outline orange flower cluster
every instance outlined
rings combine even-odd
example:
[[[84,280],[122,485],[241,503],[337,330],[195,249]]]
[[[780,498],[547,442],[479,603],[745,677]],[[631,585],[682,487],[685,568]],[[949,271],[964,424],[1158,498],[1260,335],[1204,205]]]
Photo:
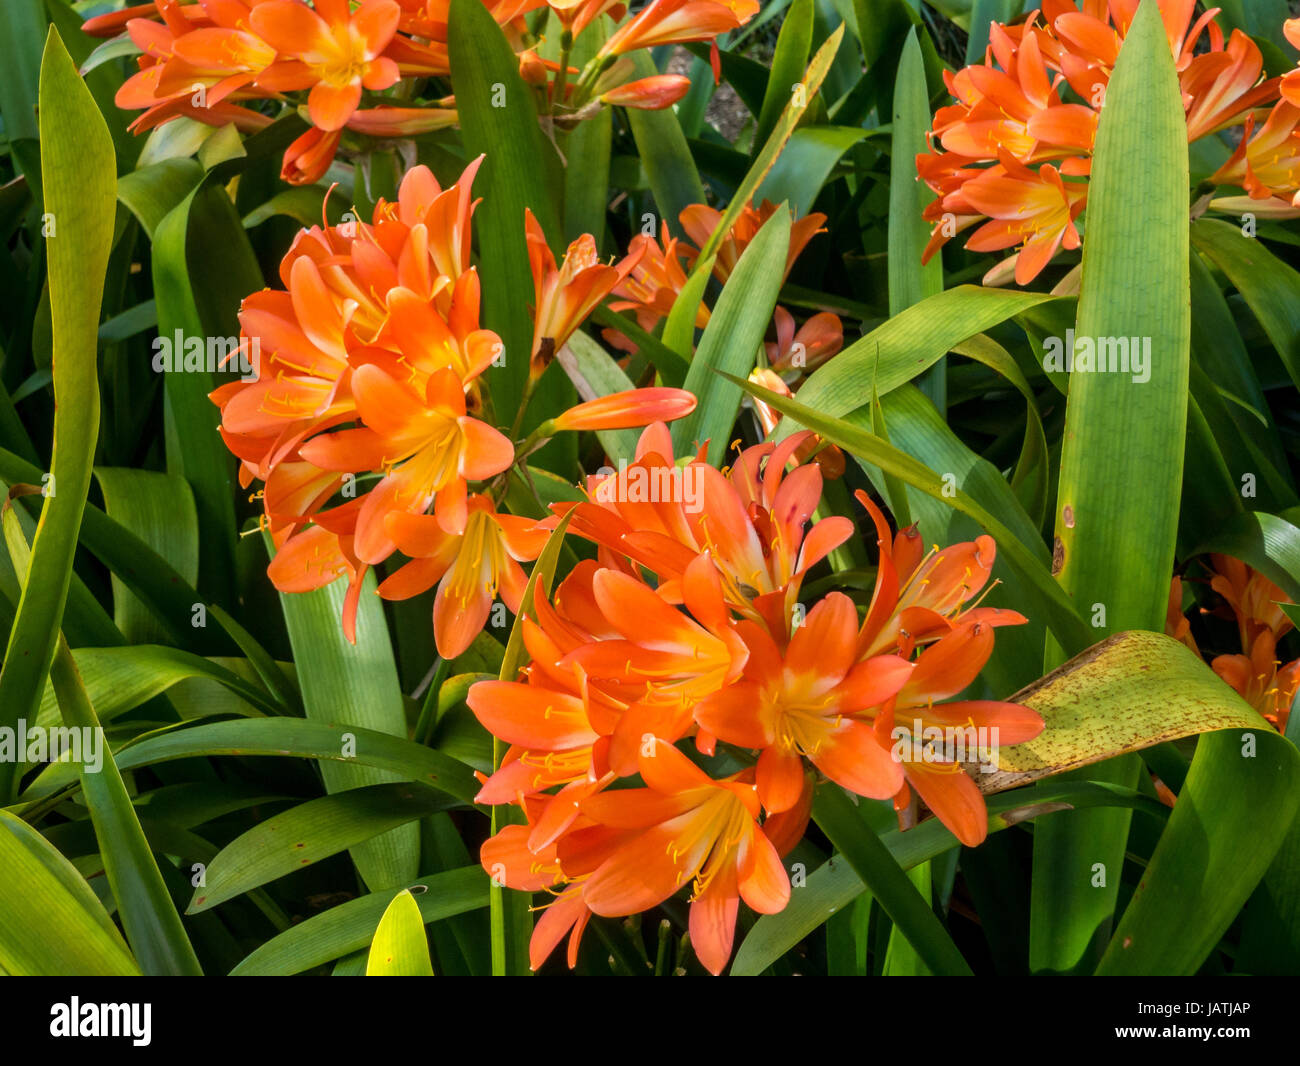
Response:
[[[439,584],[432,616],[439,653],[449,659],[464,651],[483,627],[496,592],[515,611],[525,584],[519,562],[535,559],[546,537],[531,520],[496,512],[492,496],[468,488],[506,471],[516,458],[513,442],[481,418],[481,376],[503,352],[498,336],[479,327],[480,279],[471,264],[471,184],[481,159],[469,165],[458,184],[443,190],[427,167],[416,167],[403,178],[397,202],[379,201],[372,222],[301,230],[281,264],[283,291],[266,289],[243,300],[240,352],[257,367],[256,379],[231,382],[215,390],[224,442],[241,461],[241,485],[261,479],[264,523],[277,550],[267,573],[281,592],[303,592],[348,578],[344,631],[354,640],[357,600],[366,570],[400,551],[410,559],[379,586],[380,596],[404,599]],[[535,311],[545,344],[558,349],[620,276],[620,269],[587,262],[587,236],[576,243],[559,272],[547,253],[553,278],[539,278]],[[690,413],[695,399],[680,389],[634,390],[581,405],[553,421],[556,430],[637,426]]]
[[[692,204],[678,216],[683,229],[694,245],[672,237],[665,222],[660,242],[648,234],[637,234],[629,244],[629,259],[639,257],[629,275],[615,287],[611,310],[633,312],[641,328],[649,331],[668,316],[703,248],[723,218],[721,212],[704,204]],[[772,331],[775,339],[765,342],[766,366],[751,371],[750,380],[781,395],[792,396],[801,379],[839,352],[843,345],[843,326],[838,316],[825,310],[812,315],[800,326],[786,307],[775,308]],[[719,282],[726,281],[745,249],[777,207],[766,200],[757,209],[748,203],[720,245],[712,272]],[[825,214],[813,213],[795,221],[791,231],[785,278],[813,236],[824,231]],[[763,436],[770,436],[782,416],[760,400],[750,399]],[[821,450],[819,461],[827,475],[837,477],[843,472],[843,456],[836,447]],[[602,334],[612,346],[635,353],[637,346],[616,330],[606,329]],[[711,311],[702,301],[695,315],[696,329],[707,326]],[[815,451],[818,442],[811,440],[801,459]]]
[[[980,223],[965,247],[980,252],[1018,248],[1010,259],[988,273],[986,283],[1014,269],[1016,283],[1026,285],[1042,271],[1060,248],[1073,249],[1081,244],[1076,220],[1085,207],[1094,138],[1105,91],[1122,42],[1137,11],[1137,0],[1046,0],[1018,25],[992,24],[985,62],[944,76],[955,103],[936,112],[930,133],[931,149],[917,157],[918,175],[937,195],[924,214],[935,225],[923,259],[927,260],[956,233]],[[1263,62],[1259,49],[1247,35],[1235,29],[1226,43],[1211,10],[1192,23],[1196,0],[1162,0],[1160,11],[1179,75],[1190,141],[1245,123],[1238,150],[1210,180],[1243,187],[1251,197],[1285,207],[1287,199],[1300,205],[1300,109],[1294,99],[1277,102],[1256,133],[1257,109],[1278,100],[1279,79],[1262,80]],[[1289,83],[1292,96],[1300,96],[1299,70]],[[1209,49],[1195,52],[1204,33]],[[1287,32],[1300,34],[1293,22]]]
[[[633,463],[587,482],[589,501],[554,507],[571,514],[569,530],[597,544],[597,558],[580,563],[520,624],[530,660],[520,680],[473,685],[467,701],[483,726],[510,746],[499,770],[483,780],[480,802],[519,805],[527,823],[508,826],[483,845],[481,863],[501,884],[555,895],[536,927],[530,953],[535,969],[567,934],[571,966],[590,915],[621,916],[646,911],[691,884],[690,933],[697,956],[716,975],[730,958],[740,900],[761,914],[782,910],[791,890],[781,857],[799,841],[810,815],[814,770],[860,796],[892,800],[910,825],[913,791],[968,846],[983,841],[988,827],[982,794],[956,761],[932,745],[933,728],[998,727],[1001,743],[1018,743],[1041,732],[1040,716],[1020,705],[983,700],[942,703],[969,686],[992,653],[995,626],[1025,622],[1016,612],[977,606],[995,560],[995,543],[987,537],[924,555],[914,528],[892,537],[884,516],[863,494],[881,546],[877,583],[864,620],[845,594],[831,591],[805,613],[799,591],[809,570],[855,533],[851,519],[832,515],[808,525],[822,494],[822,476],[816,464],[790,466],[809,434],[747,448],[726,475],[697,457],[676,461],[667,429],[660,423],[644,430]],[[677,746],[691,739],[696,759]]]
[[[1282,665],[1276,655],[1278,642],[1293,628],[1292,622],[1278,604],[1291,602],[1286,593],[1264,575],[1231,556],[1212,553],[1209,557],[1211,570],[1210,587],[1221,596],[1226,606],[1220,613],[1236,622],[1242,653],[1217,655],[1211,662],[1212,669],[1280,732],[1285,732],[1292,704],[1300,688],[1300,658]],[[1200,654],[1186,617],[1182,613],[1182,581],[1176,576],[1172,581],[1166,631]]]
[[[139,51],[138,70],[116,93],[118,107],[143,112],[131,127],[139,133],[183,116],[217,127],[233,123],[241,132],[255,131],[271,124],[270,116],[243,105],[253,100],[283,100],[285,93],[307,91],[306,113],[313,127],[286,149],[281,176],[292,184],[310,184],[322,178],[336,154],[345,129],[370,137],[409,137],[457,124],[454,97],[441,98],[431,107],[379,106],[361,109],[363,91],[383,92],[403,79],[449,76],[448,23],[450,0],[365,0],[355,8],[346,0],[204,0],[185,5],[178,0],[157,0],[88,19],[82,29],[92,36],[111,37],[124,30]],[[655,0],[612,36],[590,66],[586,81],[565,88],[569,67],[539,58],[531,47],[524,15],[548,4],[547,0],[482,0],[518,54],[523,80],[544,86],[557,73],[555,95],[560,105],[583,103],[593,94],[599,104],[656,109],[671,106],[689,90],[689,79],[664,74],[629,82],[631,64],[614,59],[630,50],[666,43],[709,39],[746,21],[758,8],[754,0]],[[627,4],[606,0],[551,0],[549,7],[568,40],[604,13],[622,19]]]

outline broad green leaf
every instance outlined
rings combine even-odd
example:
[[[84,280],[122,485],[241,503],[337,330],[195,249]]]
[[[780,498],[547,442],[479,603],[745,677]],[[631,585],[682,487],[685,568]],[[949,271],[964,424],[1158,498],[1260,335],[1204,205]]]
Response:
[[[929,228],[921,213],[935,195],[918,179],[915,158],[926,149],[926,136],[931,124],[927,87],[919,42],[914,29],[907,33],[898,68],[893,101],[891,148],[888,256],[890,315],[896,315],[943,288],[941,259],[937,256],[922,266],[921,255],[929,238]]]
[[[574,241],[584,234],[592,234],[598,250],[605,244],[606,215],[610,192],[609,172],[613,129],[613,117],[611,108],[601,108],[598,114],[581,122],[566,138],[563,200],[565,241]],[[606,37],[607,19],[597,18],[580,35],[574,46],[571,63],[580,68],[593,56]]]
[[[115,758],[120,769],[129,770],[179,759],[224,755],[244,757],[297,757],[328,763],[345,763],[387,771],[387,780],[414,781],[438,789],[468,807],[480,788],[469,767],[442,753],[408,740],[356,726],[288,718],[261,718],[183,726],[149,734],[118,749]],[[44,797],[75,780],[75,768],[52,766],[23,794],[24,801]]]
[[[383,913],[371,944],[365,971],[366,976],[433,976],[433,972],[423,918],[410,890],[404,889],[396,895]]]
[[[211,173],[155,226],[152,253],[153,280],[157,304],[159,338],[169,342],[174,363],[181,362],[189,345],[200,343],[206,353],[219,338],[232,348],[238,341],[239,327],[236,315],[242,298],[263,287],[262,276],[245,231],[225,189]],[[237,533],[234,503],[236,490],[235,461],[217,432],[221,413],[207,396],[219,382],[208,370],[165,369],[167,472],[183,477],[191,485],[200,528],[199,561],[200,582],[214,600],[233,607],[236,592],[234,549]]]
[[[853,343],[813,373],[799,390],[800,404],[829,417],[839,417],[868,403],[873,387],[881,396],[918,376],[958,344],[1022,312],[1055,298],[1045,294],[962,285],[925,299],[893,317]],[[778,428],[777,437],[787,436],[795,427]]]
[[[103,494],[107,513],[118,522],[135,533],[170,564],[192,585],[197,579],[199,530],[192,492],[184,480],[174,475],[134,469],[100,467],[95,473]],[[117,576],[112,578],[115,623],[129,642],[136,644],[160,643],[168,639],[166,628]]]
[[[204,884],[197,888],[186,913],[200,913],[316,861],[356,846],[434,812],[446,809],[455,802],[444,792],[414,781],[369,785],[329,795],[295,806],[246,831],[225,847],[207,865]]]
[[[347,593],[346,582],[338,581],[313,592],[280,596],[296,664],[307,718],[315,722],[359,727],[405,739],[407,726],[397,669],[382,604],[376,593],[373,571],[362,581],[356,619],[356,644],[351,644],[343,634],[341,619]],[[372,890],[397,886],[413,879],[418,869],[418,827],[401,823],[392,833],[358,842],[350,853],[366,885]],[[322,764],[321,771],[327,791],[334,793],[394,780],[393,775],[368,766],[328,763]]]
[[[1074,356],[1079,359],[1079,338],[1090,339],[1103,359],[1103,342],[1120,338],[1128,345],[1148,345],[1144,381],[1132,372],[1075,370],[1071,375],[1056,503],[1053,571],[1082,611],[1090,612],[1098,637],[1129,628],[1162,631],[1175,552],[1186,422],[1190,345],[1189,246],[1186,205],[1188,170],[1186,124],[1176,71],[1156,4],[1141,3],[1116,64],[1099,124],[1089,196]],[[1129,819],[1124,813],[1091,812],[1055,820],[1035,836],[1030,940],[1031,970],[1061,972],[1091,967],[1117,901]],[[1120,784],[1132,784],[1140,768],[1134,759],[1101,771]],[[1065,656],[1049,647],[1049,668]],[[1099,864],[1105,870],[1103,886],[1092,876]]]
[[[1300,387],[1300,273],[1271,253],[1259,239],[1245,235],[1240,228],[1218,220],[1201,218],[1192,223],[1191,234],[1196,248],[1220,269],[1237,289],[1275,347],[1293,383]]]
[[[126,787],[83,686],[70,650],[61,637],[50,674],[65,726],[80,730],[83,736],[96,736],[102,752],[102,766],[94,767],[82,762],[81,787],[89,811],[105,870],[130,945],[144,973],[153,976],[201,976],[202,969],[152,853]]]
[[[475,181],[475,192],[485,203],[475,217],[475,231],[478,238],[484,302],[483,325],[499,334],[505,347],[503,366],[491,369],[486,378],[496,410],[503,415],[518,411],[527,378],[533,329],[529,309],[533,288],[524,231],[525,208],[530,208],[550,242],[558,242],[564,234],[558,208],[558,158],[540,130],[532,90],[520,79],[518,60],[499,27],[479,0],[451,0],[448,21],[448,50],[466,156],[486,155]]]
[[[935,196],[917,175],[916,157],[927,149],[931,119],[925,70],[917,33],[925,31],[913,28],[905,38],[896,76],[892,111],[887,261],[890,316],[896,315],[927,297],[943,291],[942,256],[935,255],[924,265],[921,260],[930,234],[922,213]],[[946,364],[942,358],[919,378],[918,385],[942,414],[947,410]]]
[[[775,306],[787,256],[791,221],[788,209],[782,206],[770,217],[744,251],[720,294],[683,386],[699,399],[694,412],[672,425],[673,448],[679,456],[708,440],[708,463],[722,466],[742,400],[742,391],[722,374],[743,378],[754,368],[765,331]]]
[[[1164,833],[1098,967],[1098,975],[1189,975],[1195,973],[1227,930],[1277,854],[1300,809],[1300,752],[1261,720],[1256,725],[1202,737],[1187,778]]]
[[[811,52],[813,27],[813,0],[794,0],[782,23],[753,139],[756,152],[766,144],[793,92],[797,91]]]
[[[389,904],[404,888],[375,893],[341,904],[291,927],[260,946],[235,967],[231,976],[284,976],[302,972],[367,947],[370,943],[378,922]],[[487,906],[489,880],[481,867],[473,866],[440,873],[413,881],[410,888],[424,923],[435,922]]]
[[[655,111],[635,109],[627,110],[628,123],[636,143],[641,164],[644,169],[658,210],[674,236],[684,236],[678,216],[688,205],[706,202],[705,191],[679,122],[672,108]],[[630,57],[634,64],[634,77],[639,78],[656,75],[658,71],[647,52],[638,50]],[[654,232],[658,234],[660,227],[656,222]]]
[[[203,168],[193,159],[178,159],[135,170],[118,179],[117,194],[119,200],[133,213],[152,241],[157,227],[172,209],[181,204],[203,178]]]
[[[117,929],[89,885],[68,860],[42,838],[35,829],[5,811],[0,811],[0,866],[5,872],[0,881],[0,966],[12,976],[78,977],[139,975],[139,969]]]
[[[949,976],[972,974],[969,966],[932,909],[928,898],[923,898],[879,836],[863,820],[846,792],[831,782],[818,788],[813,807],[814,820],[905,937],[917,956],[932,973]]]
[[[792,893],[789,905],[779,914],[761,916],[739,947],[730,972],[734,976],[756,976],[839,912],[866,894],[866,886],[850,864],[837,855],[809,874],[806,886]],[[1128,806],[1162,817],[1168,810],[1134,790],[1098,783],[1055,781],[988,798],[990,835],[1026,820],[1066,809],[1103,806]],[[881,841],[905,871],[961,846],[939,819],[930,818],[908,831],[892,830],[881,835]]]
[[[864,129],[841,126],[816,126],[797,128],[754,195],[755,201],[788,202],[795,216],[800,217],[808,214],[832,171],[843,155],[869,133]]]
[[[219,683],[249,705],[249,712],[274,715],[285,713],[285,709],[268,697],[266,692],[216,663],[182,650],[158,645],[134,645],[121,647],[75,649],[72,654],[91,701],[101,722],[107,722],[146,702],[184,680],[198,678]],[[57,705],[52,688],[47,686],[37,718],[38,725],[57,724]]]
[[[0,672],[0,726],[11,726],[20,718],[34,718],[55,651],[70,580],[78,531],[88,491],[100,413],[96,360],[96,337],[104,277],[112,240],[115,209],[115,165],[111,141],[102,117],[55,31],[50,31],[41,65],[41,95],[49,103],[41,109],[41,170],[45,212],[55,220],[56,231],[48,240],[48,278],[54,351],[55,426],[51,473],[56,491],[45,499],[33,544],[30,566]],[[0,802],[13,790],[13,764],[0,763]]]

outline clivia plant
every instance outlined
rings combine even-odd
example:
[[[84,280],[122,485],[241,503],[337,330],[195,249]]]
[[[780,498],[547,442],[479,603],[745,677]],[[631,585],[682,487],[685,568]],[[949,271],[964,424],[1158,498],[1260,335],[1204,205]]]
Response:
[[[1256,974],[1300,972],[1300,719],[1298,434],[1300,263],[1300,25],[1261,3],[1206,9],[1186,0],[906,3],[901,0],[152,0],[15,0],[0,89],[7,304],[0,308],[0,476],[6,485],[0,616],[8,635],[0,692],[0,973],[21,974]]]

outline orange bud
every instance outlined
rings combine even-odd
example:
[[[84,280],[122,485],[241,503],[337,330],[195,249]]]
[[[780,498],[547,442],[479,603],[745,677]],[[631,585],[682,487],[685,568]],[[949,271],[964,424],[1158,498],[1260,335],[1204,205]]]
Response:
[[[685,417],[695,409],[697,402],[696,397],[686,390],[667,387],[649,387],[623,391],[595,399],[575,406],[553,420],[555,430],[607,430],[640,427],[663,421],[669,421]]]
[[[317,181],[324,175],[333,159],[341,137],[341,131],[327,132],[313,127],[293,142],[286,150],[283,161],[281,176],[286,182],[297,185],[311,184]]]
[[[526,50],[519,55],[520,65],[520,76],[526,83],[537,86],[545,85],[548,79],[548,73],[546,67],[540,58],[532,50]]]
[[[599,98],[605,104],[648,110],[659,110],[669,107],[684,97],[691,87],[690,79],[681,75],[656,75],[637,80],[603,93]]]
[[[458,122],[458,114],[454,108],[418,108],[379,107],[371,109],[355,111],[346,123],[348,129],[373,137],[403,137],[417,135],[453,126]]]

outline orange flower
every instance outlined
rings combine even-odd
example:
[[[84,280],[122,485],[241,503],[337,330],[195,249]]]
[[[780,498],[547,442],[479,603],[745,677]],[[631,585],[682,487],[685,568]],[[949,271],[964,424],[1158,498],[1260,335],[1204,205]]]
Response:
[[[810,766],[846,788],[909,808],[912,788],[966,844],[982,840],[987,820],[981,795],[954,755],[933,749],[934,728],[1015,744],[1039,733],[1043,720],[1029,708],[987,699],[936,705],[967,688],[990,656],[995,626],[1025,621],[1021,615],[970,604],[987,582],[995,553],[989,537],[923,558],[917,538],[905,531],[891,545],[883,515],[871,505],[882,547],[876,592],[864,623],[850,597],[832,591],[804,617],[796,596],[803,574],[853,531],[849,520],[831,516],[804,530],[820,499],[817,467],[787,468],[811,434],[745,449],[726,476],[697,459],[675,464],[665,425],[644,431],[633,463],[587,482],[591,501],[568,507],[570,532],[597,543],[598,559],[582,561],[549,597],[542,588],[535,598],[536,618],[520,621],[529,659],[520,680],[478,682],[467,699],[479,722],[511,747],[478,796],[480,803],[519,803],[529,824],[504,831],[483,847],[482,864],[523,888],[557,893],[535,933],[530,952],[534,969],[567,933],[571,960],[588,915],[621,916],[656,906],[691,882],[690,936],[705,967],[718,974],[728,963],[740,901],[763,914],[783,908],[790,892],[780,859],[802,836],[813,803]],[[700,477],[698,508],[688,507],[678,479]],[[730,745],[722,772],[709,771],[721,740]],[[675,745],[689,738],[705,763],[698,766]],[[755,764],[736,773],[735,757]]]
[[[1283,76],[1280,85],[1280,91],[1284,99],[1296,107],[1300,107],[1300,67]],[[1286,20],[1283,25],[1283,31],[1289,43],[1295,48],[1300,49],[1300,18]]]
[[[431,375],[422,394],[373,364],[363,364],[352,372],[352,390],[363,427],[318,435],[299,447],[303,458],[323,469],[356,473],[379,468],[388,471],[368,494],[357,519],[356,550],[360,558],[373,564],[390,555],[396,546],[383,524],[390,511],[403,511],[418,515],[433,503],[439,526],[450,535],[464,533],[468,518],[466,481],[482,481],[508,468],[515,458],[512,443],[493,427],[466,415],[464,386],[458,373],[446,367]],[[477,368],[480,373],[490,362],[491,354]]]
[[[1014,260],[1016,282],[1024,286],[1040,273],[1060,246],[1078,247],[1079,236],[1073,225],[1086,200],[1086,184],[1069,180],[1088,176],[1099,114],[1110,75],[1137,9],[1137,0],[1083,0],[1082,10],[1069,0],[1044,0],[1041,17],[1034,11],[1020,25],[992,25],[986,60],[944,77],[955,103],[936,112],[929,137],[942,149],[917,156],[918,174],[939,197],[925,208],[925,219],[936,224],[923,257],[925,261],[954,235],[985,218],[992,219],[966,243],[971,250],[990,251],[1025,243]],[[1263,63],[1258,47],[1243,33],[1235,30],[1226,44],[1212,8],[1193,23],[1195,0],[1169,0],[1159,5],[1184,100],[1189,141],[1248,120],[1252,109],[1277,98],[1277,80],[1261,80]],[[1240,183],[1259,199],[1295,191],[1294,151],[1278,150],[1285,137],[1281,118],[1250,160],[1269,174],[1251,173],[1244,145],[1215,179]],[[1061,84],[1066,82],[1083,103],[1062,101]],[[1001,267],[985,275],[985,284],[996,283]],[[1208,29],[1208,49],[1197,49]]]
[[[784,373],[794,370],[803,373],[809,372],[834,356],[843,347],[843,326],[838,316],[830,312],[820,312],[811,316],[796,331],[794,318],[784,307],[776,306],[774,314],[775,342],[764,342],[769,365],[775,372]]]
[[[438,583],[433,610],[433,627],[439,655],[450,661],[464,652],[483,628],[498,590],[511,612],[517,614],[527,581],[519,562],[537,559],[548,536],[532,519],[497,513],[490,498],[476,493],[467,500],[467,516],[463,532],[449,535],[432,515],[392,511],[385,516],[385,532],[410,561],[393,572],[377,589],[382,597],[396,601],[418,595]]]
[[[533,345],[530,360],[530,375],[537,378],[572,334],[610,292],[627,277],[640,257],[633,251],[617,265],[600,264],[593,236],[585,235],[570,243],[562,264],[558,267],[540,225],[529,209],[525,209],[525,227],[535,292]]]
[[[796,630],[784,653],[761,626],[742,622],[738,629],[750,649],[742,680],[706,698],[696,707],[695,720],[723,741],[762,751],[757,764],[757,791],[765,809],[774,812],[786,811],[797,804],[803,788],[803,756],[835,782],[861,795],[879,799],[894,797],[903,783],[901,767],[876,742],[870,723],[856,714],[881,704],[900,691],[912,671],[912,664],[893,654],[857,661],[858,616],[851,599],[835,591],[813,607],[804,624]]]
[[[967,182],[962,191],[965,200],[990,219],[967,240],[966,247],[975,251],[992,251],[1020,245],[1016,258],[1015,277],[1018,284],[1025,285],[1040,273],[1060,248],[1076,249],[1081,241],[1073,221],[1082,210],[1086,197],[1086,187],[1065,183],[1056,169],[1045,163],[1036,174],[1004,154],[1002,168],[994,168]]]
[[[629,242],[629,259],[635,259],[633,268],[611,291],[618,299],[609,305],[615,311],[634,310],[641,329],[652,330],[659,320],[668,316],[688,277],[682,267],[677,239],[671,238],[666,221],[662,226],[662,247],[652,235],[638,234]],[[709,322],[709,310],[702,301],[695,316],[695,327],[702,329]]]
[[[471,181],[480,161],[475,160],[456,186],[443,190],[427,168],[417,166],[404,177],[396,203],[379,202],[370,223],[353,222],[301,231],[280,267],[285,291],[266,290],[246,298],[240,313],[242,353],[259,352],[256,378],[225,384],[211,395],[222,411],[222,438],[241,461],[240,484],[263,479],[265,520],[278,551],[269,573],[281,591],[314,588],[347,574],[356,589],[366,567],[392,554],[400,536],[416,555],[385,583],[385,595],[408,595],[419,579],[443,581],[435,609],[436,636],[445,651],[473,638],[498,586],[508,604],[516,603],[522,579],[517,560],[532,558],[541,533],[529,539],[511,516],[497,515],[486,499],[469,500],[467,482],[488,479],[511,465],[514,447],[500,432],[478,419],[479,377],[501,349],[495,334],[478,328],[479,283],[470,263]],[[345,612],[345,631],[353,635],[355,595]]]
[[[1246,190],[1253,200],[1266,200],[1273,197],[1289,199],[1293,206],[1300,207],[1300,119],[1300,106],[1284,99],[1274,107],[1262,127],[1255,131],[1254,115],[1248,118],[1241,138],[1231,157],[1210,179],[1215,182],[1238,185]]]
[[[622,0],[546,0],[550,10],[556,15],[564,29],[576,39],[590,23],[607,13],[615,23],[621,20],[627,9],[627,4]]]
[[[731,229],[719,245],[713,271],[714,276],[723,283],[729,277],[744,251],[776,209],[776,205],[767,200],[757,208],[746,204]],[[722,220],[722,213],[704,204],[693,204],[683,209],[679,217],[683,229],[700,249],[705,245]],[[814,235],[824,231],[825,214],[812,213],[794,221],[791,228],[784,278],[788,277],[794,263]],[[692,266],[698,256],[698,249],[685,246],[683,250]]]
[[[583,902],[596,914],[613,917],[634,914],[661,903],[685,885],[694,882],[690,914],[690,938],[700,960],[716,976],[729,960],[740,898],[762,915],[780,912],[789,900],[790,885],[778,851],[759,824],[759,803],[754,786],[743,773],[719,780],[708,777],[672,746],[656,739],[640,760],[640,771],[647,788],[603,792],[582,802],[582,813],[605,827],[637,831],[593,871],[582,887]]]
[[[920,654],[912,673],[896,696],[888,701],[875,719],[874,737],[900,759],[902,772],[906,779],[894,801],[900,812],[910,805],[910,790],[914,788],[929,809],[968,847],[978,846],[987,836],[987,809],[981,792],[956,757],[958,743],[965,761],[976,761],[983,753],[981,749],[1022,743],[1039,735],[1045,723],[1031,708],[1007,702],[978,700],[943,703],[973,682],[993,651],[993,628],[979,620],[972,620],[951,631]],[[935,745],[938,737],[952,738],[953,752]]]
[[[1247,647],[1250,654],[1230,654],[1217,656],[1210,664],[1215,673],[1257,710],[1280,732],[1285,732],[1292,704],[1300,687],[1300,658],[1281,668],[1276,655],[1276,637],[1269,629],[1260,629]]]
[[[621,55],[638,49],[712,39],[718,35],[739,28],[757,13],[760,6],[757,0],[652,0],[639,13],[613,33],[600,48],[598,57]]]
[[[307,102],[312,122],[319,130],[339,131],[359,105],[363,87],[376,92],[391,86],[400,78],[397,62],[382,55],[397,30],[401,10],[393,0],[366,0],[353,12],[348,0],[316,0],[315,10],[299,0],[266,0],[252,9],[249,18],[253,31],[277,50],[282,58],[259,75],[259,86],[272,91],[311,89]]]

